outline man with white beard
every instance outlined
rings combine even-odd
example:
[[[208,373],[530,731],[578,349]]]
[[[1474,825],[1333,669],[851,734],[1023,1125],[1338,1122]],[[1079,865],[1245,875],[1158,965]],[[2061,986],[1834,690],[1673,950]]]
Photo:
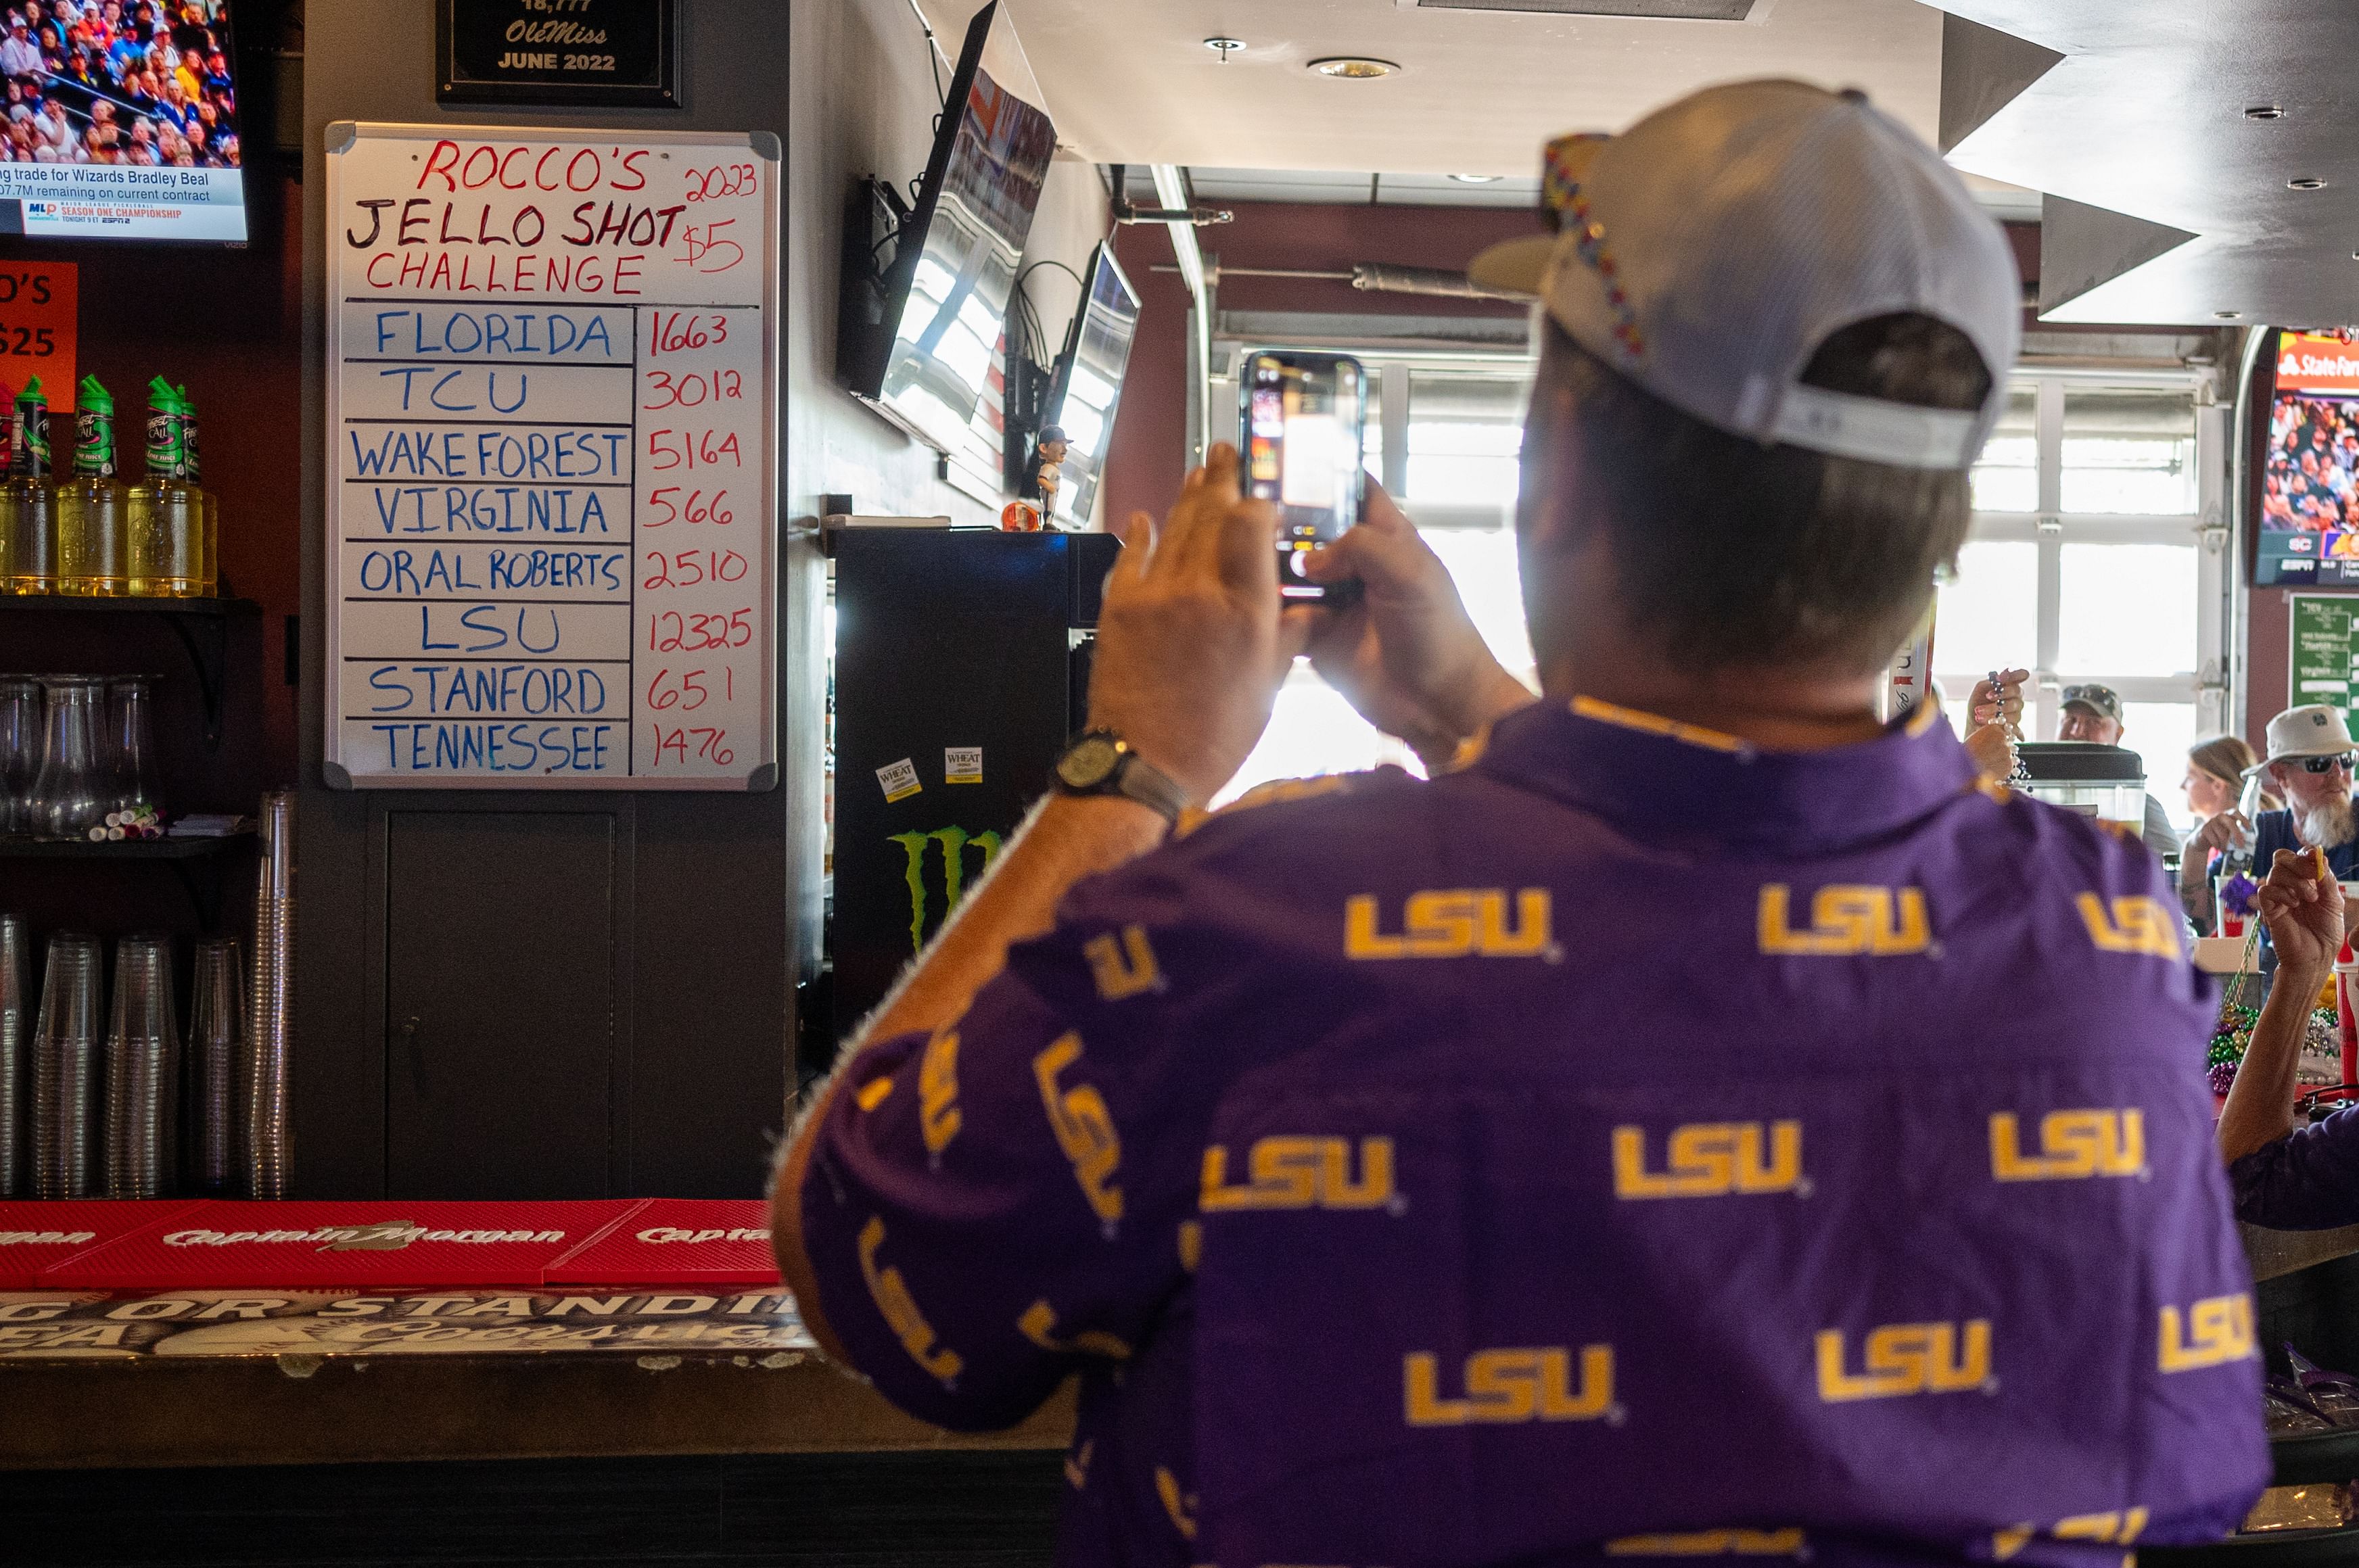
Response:
[[[2354,743],[2342,709],[2323,703],[2288,708],[2268,721],[2265,761],[2258,765],[2288,804],[2287,809],[2258,813],[2254,820],[2255,865],[2262,874],[2271,866],[2277,849],[2323,849],[2329,871],[2337,881],[2359,881],[2359,823],[2354,823]],[[2264,967],[2275,970],[2274,947],[2265,947]]]

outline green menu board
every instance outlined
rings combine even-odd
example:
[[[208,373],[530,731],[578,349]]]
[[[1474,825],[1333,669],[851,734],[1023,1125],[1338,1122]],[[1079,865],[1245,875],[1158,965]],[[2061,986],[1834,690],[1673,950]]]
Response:
[[[2289,705],[2330,703],[2344,709],[2347,721],[2354,718],[2353,687],[2359,682],[2359,598],[2342,596],[2291,594],[2291,664]]]

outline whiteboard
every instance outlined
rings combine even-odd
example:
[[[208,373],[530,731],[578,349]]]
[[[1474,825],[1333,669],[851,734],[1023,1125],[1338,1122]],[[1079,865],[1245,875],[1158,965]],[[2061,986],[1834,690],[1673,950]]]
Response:
[[[326,779],[337,788],[769,789],[775,784],[777,141],[767,134],[639,133],[341,123],[328,126]]]

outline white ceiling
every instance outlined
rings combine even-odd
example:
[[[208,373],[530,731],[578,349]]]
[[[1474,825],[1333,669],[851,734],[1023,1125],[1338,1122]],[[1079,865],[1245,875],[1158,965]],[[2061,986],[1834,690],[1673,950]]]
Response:
[[[1759,0],[1747,22],[1669,21],[1421,8],[1405,0],[1002,0],[1024,57],[992,68],[1013,86],[1033,79],[1067,148],[1095,162],[1423,174],[1484,173],[1530,179],[1542,142],[1567,130],[1616,130],[1680,94],[1716,81],[1764,76],[1793,76],[1831,87],[1857,86],[1930,140],[1938,126],[1940,13],[1908,0]],[[1332,81],[1305,69],[1310,59],[1364,54],[1400,63],[1402,74],[1373,81]],[[980,0],[918,0],[952,54]],[[1247,44],[1224,63],[1201,40],[1223,34]]]

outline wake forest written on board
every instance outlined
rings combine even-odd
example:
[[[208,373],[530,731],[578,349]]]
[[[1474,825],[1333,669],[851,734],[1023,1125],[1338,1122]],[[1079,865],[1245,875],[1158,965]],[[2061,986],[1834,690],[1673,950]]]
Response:
[[[334,452],[330,513],[338,577],[330,755],[358,783],[740,787],[767,760],[773,565],[768,226],[777,166],[735,138],[622,142],[364,125],[336,160],[329,236],[333,265]]]

